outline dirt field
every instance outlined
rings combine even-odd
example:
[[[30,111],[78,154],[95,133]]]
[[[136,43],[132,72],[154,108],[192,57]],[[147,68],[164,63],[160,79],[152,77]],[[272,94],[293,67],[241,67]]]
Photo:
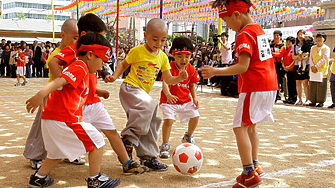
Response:
[[[335,111],[324,108],[299,107],[290,105],[276,104],[273,111],[276,121],[275,123],[268,122],[259,125],[260,143],[260,152],[259,159],[264,169],[267,174],[263,177],[264,182],[260,187],[328,188],[335,187],[335,130],[334,119]],[[241,166],[231,125],[237,100],[221,96],[219,90],[203,86],[203,93],[198,87],[198,96],[201,106],[200,111],[201,117],[199,125],[195,133],[196,143],[202,150],[204,155],[204,162],[200,172],[192,176],[187,176],[180,174],[173,168],[171,159],[161,160],[170,165],[166,172],[150,172],[145,174],[133,176],[125,176],[115,154],[106,139],[102,168],[102,172],[113,178],[117,177],[123,179],[119,187],[132,188],[151,188],[156,187],[167,188],[174,187],[191,188],[232,187],[235,177],[241,173]],[[0,188],[21,188],[26,187],[30,176],[34,171],[30,168],[28,160],[22,156],[26,139],[35,115],[26,113],[24,102],[48,82],[46,78],[32,78],[27,86],[14,87],[15,79],[0,78],[0,158]],[[50,173],[55,180],[54,188],[70,187],[75,188],[86,187],[85,179],[88,171],[87,165],[78,166],[62,162]],[[107,90],[111,93],[110,99],[103,101],[119,131],[125,126],[126,117],[118,98],[118,93],[121,80],[111,84],[106,84],[99,80],[98,87]],[[180,144],[180,140],[187,128],[186,124],[176,122],[173,128],[171,136],[172,150]],[[156,83],[151,94],[158,102],[160,89],[160,83]],[[325,106],[330,104],[329,97]]]

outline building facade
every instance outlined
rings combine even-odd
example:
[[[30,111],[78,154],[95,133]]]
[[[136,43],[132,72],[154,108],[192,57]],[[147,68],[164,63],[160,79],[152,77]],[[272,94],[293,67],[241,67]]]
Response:
[[[51,20],[52,18],[52,0],[43,0],[45,1],[37,0],[28,0],[30,1],[22,0],[1,0],[0,3],[2,18],[5,19],[22,19],[23,17],[26,19],[32,19]],[[65,21],[65,20],[70,18],[72,14],[68,12],[54,11],[54,19],[60,21]],[[71,3],[71,0],[53,0],[54,8],[59,7],[67,5]]]

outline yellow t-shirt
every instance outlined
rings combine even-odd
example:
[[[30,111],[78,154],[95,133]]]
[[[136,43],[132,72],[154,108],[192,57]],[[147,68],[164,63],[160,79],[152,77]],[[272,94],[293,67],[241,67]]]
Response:
[[[149,93],[155,81],[160,70],[163,72],[168,70],[171,68],[169,63],[168,58],[165,53],[161,49],[156,56],[152,54],[146,49],[144,45],[143,45],[132,48],[125,59],[128,64],[131,65],[131,70],[124,82],[128,83],[136,87],[142,88],[144,90]]]
[[[51,54],[48,58],[46,62],[46,68],[49,69],[49,65],[48,64],[51,59],[62,50],[58,49],[60,48],[56,48]],[[50,82],[54,79],[52,79],[51,71],[50,70],[48,74],[49,78],[48,82]],[[61,69],[62,69],[62,68],[60,65]]]

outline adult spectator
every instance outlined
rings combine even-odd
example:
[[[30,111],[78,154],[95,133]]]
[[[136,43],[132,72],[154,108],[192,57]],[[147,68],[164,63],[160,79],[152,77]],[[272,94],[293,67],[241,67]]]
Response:
[[[2,57],[1,60],[1,70],[0,72],[2,77],[11,77],[10,64],[9,65],[10,59],[10,48],[8,44],[7,43],[4,47],[4,49],[1,56]],[[6,71],[6,76],[5,73],[5,69]]]
[[[327,36],[325,33],[321,32],[316,35],[316,45],[312,47],[310,52],[311,52],[310,58],[311,74],[309,93],[309,98],[311,102],[307,105],[312,106],[323,107],[325,100],[326,102],[327,86],[328,69],[330,54],[330,49],[325,43],[324,45],[325,40],[326,42]],[[317,75],[318,74],[319,75],[315,77],[322,77],[322,78],[321,82],[313,79],[313,74]],[[317,105],[315,104],[318,103]]]
[[[42,75],[42,70],[43,64],[41,60],[42,52],[42,50],[40,46],[38,46],[38,41],[34,41],[33,44],[33,49],[32,47],[33,53],[33,59],[34,63],[32,67],[32,77],[41,77]]]
[[[275,66],[277,75],[277,78],[279,90],[278,90],[276,99],[279,100],[281,100],[280,92],[282,92],[284,91],[284,87],[283,82],[285,72],[282,66],[282,58],[276,57],[274,57]],[[278,53],[283,46],[284,46],[282,39],[282,32],[279,30],[275,30],[273,34],[273,40],[270,46],[272,53]]]
[[[229,37],[228,33],[224,32],[221,35],[220,39],[219,37],[219,42],[221,45],[220,49],[221,59],[221,63],[223,66],[228,65],[229,65],[232,59],[232,52],[231,47],[228,42],[228,37]]]
[[[4,39],[2,39],[0,45],[2,48],[3,49],[4,49],[6,44],[6,40]]]
[[[304,72],[300,72],[298,71],[299,67],[299,62],[305,59],[308,61],[306,64],[309,64],[309,55],[308,53],[307,60],[305,57],[307,54],[303,57],[301,48],[305,42],[304,36],[306,32],[305,30],[300,30],[297,32],[297,36],[295,44],[293,46],[291,51],[293,60],[295,61],[295,67],[296,73],[295,71],[296,77],[295,75],[296,81],[296,88],[298,97],[298,101],[295,105],[307,105],[307,101],[309,100],[309,65],[307,66]],[[304,91],[306,99],[306,100],[303,104],[302,100],[302,87],[304,87]]]
[[[47,78],[48,76],[49,71],[46,65],[46,62],[50,55],[51,55],[52,51],[50,50],[50,46],[48,45],[45,46],[45,51],[44,51],[42,56],[43,58],[43,69],[44,69],[43,73],[43,77]]]
[[[30,48],[28,44],[27,46],[26,44],[24,52],[26,57],[28,57],[28,60],[26,64],[26,78],[30,78],[31,76],[31,68],[33,64],[34,64],[32,59],[33,57],[33,52]]]
[[[330,88],[332,100],[332,104],[327,108],[335,108],[335,65],[334,61],[335,53],[335,48],[334,46],[332,57],[333,57],[331,63],[332,63],[330,69],[331,74],[330,79]]]

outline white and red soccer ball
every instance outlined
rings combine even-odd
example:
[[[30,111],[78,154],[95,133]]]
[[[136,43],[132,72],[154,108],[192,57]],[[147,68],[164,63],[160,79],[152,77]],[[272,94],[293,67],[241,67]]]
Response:
[[[172,161],[175,168],[178,172],[185,174],[193,174],[199,171],[202,165],[203,161],[203,154],[199,147],[193,144],[189,143],[184,143],[180,145],[174,150],[172,157]]]

